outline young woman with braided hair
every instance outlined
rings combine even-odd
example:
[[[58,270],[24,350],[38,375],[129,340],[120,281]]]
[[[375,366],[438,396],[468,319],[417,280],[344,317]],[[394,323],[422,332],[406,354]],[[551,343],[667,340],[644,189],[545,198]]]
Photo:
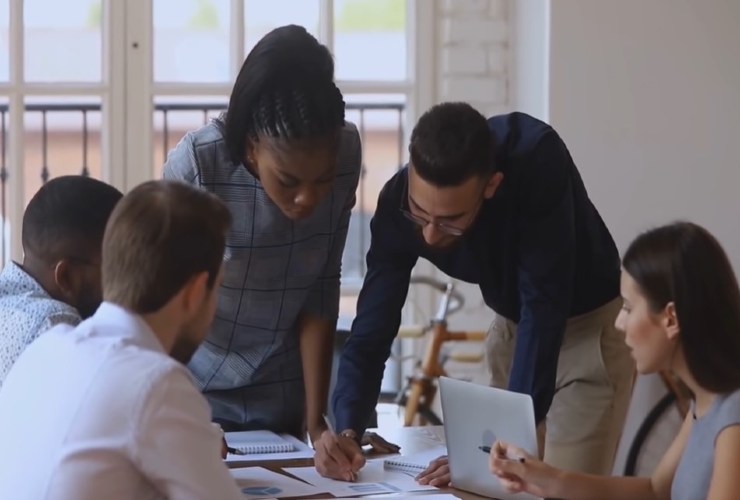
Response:
[[[344,98],[335,83],[332,54],[301,26],[280,26],[262,38],[248,55],[235,82],[226,113],[201,129],[188,133],[170,153],[164,168],[164,177],[178,179],[218,195],[230,208],[234,222],[227,241],[223,284],[219,292],[218,309],[208,337],[188,365],[211,406],[214,420],[226,430],[268,429],[304,437],[307,431],[313,443],[327,430],[323,417],[327,404],[335,325],[338,313],[341,260],[361,168],[361,144],[356,126],[346,122]]]

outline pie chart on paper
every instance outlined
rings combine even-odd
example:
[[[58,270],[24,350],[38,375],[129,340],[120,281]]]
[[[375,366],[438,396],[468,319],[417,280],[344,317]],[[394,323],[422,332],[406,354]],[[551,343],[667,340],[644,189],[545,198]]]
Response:
[[[272,486],[255,486],[253,487],[247,487],[242,489],[242,493],[246,495],[255,496],[274,496],[279,494],[283,492],[280,488]]]

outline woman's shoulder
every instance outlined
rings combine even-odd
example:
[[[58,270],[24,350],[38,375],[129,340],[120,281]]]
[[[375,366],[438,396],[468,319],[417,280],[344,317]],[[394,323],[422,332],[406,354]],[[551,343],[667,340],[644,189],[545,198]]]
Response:
[[[190,132],[188,134],[191,143],[194,148],[223,145],[224,144],[223,127],[222,123],[217,119],[209,122],[201,127]]]
[[[347,121],[341,131],[340,141],[338,154],[337,181],[343,184],[347,180],[351,180],[350,184],[356,186],[358,182],[362,167],[362,146],[359,131],[354,123]]]
[[[719,413],[723,419],[733,419],[740,423],[740,388],[730,393],[720,396],[719,407]]]
[[[361,163],[361,140],[359,132],[355,124],[347,121],[341,131],[339,150],[339,157],[340,167],[343,165]]]

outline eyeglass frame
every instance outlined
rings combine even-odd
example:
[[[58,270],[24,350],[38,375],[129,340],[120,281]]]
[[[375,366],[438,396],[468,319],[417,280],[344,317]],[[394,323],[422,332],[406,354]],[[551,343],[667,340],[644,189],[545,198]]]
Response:
[[[439,231],[451,236],[459,237],[465,234],[472,224],[475,217],[478,213],[484,201],[483,192],[479,198],[479,201],[475,208],[469,213],[474,214],[465,229],[442,222],[435,222],[432,220],[428,220],[421,216],[411,212],[409,203],[410,197],[409,190],[407,184],[405,194],[401,200],[400,212],[409,220],[422,229],[431,224]]]

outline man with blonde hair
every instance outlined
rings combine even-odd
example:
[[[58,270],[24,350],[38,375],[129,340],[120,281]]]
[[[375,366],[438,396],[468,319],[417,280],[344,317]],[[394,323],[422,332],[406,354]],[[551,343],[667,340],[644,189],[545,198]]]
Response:
[[[102,260],[103,303],[92,317],[76,327],[58,326],[43,335],[22,354],[8,376],[0,394],[0,497],[17,500],[53,498],[82,500],[160,498],[195,499],[237,499],[243,497],[221,458],[221,435],[211,423],[209,405],[193,383],[185,365],[206,335],[216,308],[216,293],[221,281],[225,239],[232,219],[226,206],[214,196],[177,182],[155,181],[140,185],[122,199],[111,216],[103,241]]]

